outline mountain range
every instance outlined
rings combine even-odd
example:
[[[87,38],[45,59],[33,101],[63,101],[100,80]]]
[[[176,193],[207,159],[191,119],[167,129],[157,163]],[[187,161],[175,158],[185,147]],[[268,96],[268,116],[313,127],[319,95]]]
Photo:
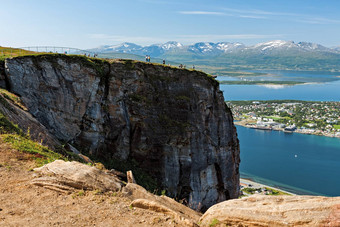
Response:
[[[90,50],[102,54],[108,57],[111,55],[117,57],[117,52],[126,56],[139,55],[139,60],[144,58],[140,56],[150,55],[153,58],[165,59],[172,62],[219,67],[238,70],[243,69],[253,70],[254,69],[268,69],[291,70],[305,70],[316,71],[320,70],[331,71],[340,71],[340,46],[329,48],[316,43],[287,41],[279,40],[275,40],[250,46],[237,42],[233,43],[229,42],[220,42],[216,43],[210,42],[201,42],[190,45],[184,45],[178,42],[172,41],[161,44],[154,44],[147,46],[142,46],[132,43],[124,43],[117,45],[104,45]]]
[[[155,57],[159,57],[165,54],[173,52],[185,52],[185,51],[200,55],[218,55],[226,53],[236,53],[249,52],[263,54],[274,52],[285,52],[289,51],[302,52],[319,52],[340,53],[340,46],[331,48],[328,48],[319,44],[307,42],[300,42],[296,43],[293,41],[274,40],[269,42],[261,43],[251,46],[247,46],[241,43],[221,42],[216,43],[210,42],[201,42],[190,45],[184,45],[175,41],[170,41],[163,44],[154,44],[147,46],[143,46],[127,42],[116,45],[104,45],[90,50],[92,51],[102,53],[117,52],[122,53],[142,55],[149,55]]]

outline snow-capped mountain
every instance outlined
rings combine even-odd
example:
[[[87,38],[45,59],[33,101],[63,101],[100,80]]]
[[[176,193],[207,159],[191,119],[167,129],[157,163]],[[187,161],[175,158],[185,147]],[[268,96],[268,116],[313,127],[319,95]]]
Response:
[[[99,53],[104,53],[115,52],[132,54],[143,55],[147,55],[158,56],[174,49],[179,49],[183,47],[181,43],[173,41],[170,41],[163,44],[154,44],[147,46],[143,46],[145,47],[132,43],[130,43],[126,42],[121,44],[115,45],[107,45],[101,46],[97,48],[91,49],[91,51]]]
[[[331,49],[337,52],[340,53],[340,46],[336,46],[338,47],[334,47]]]
[[[334,48],[328,48],[316,43],[304,42],[300,42],[296,43],[292,41],[275,40],[272,41],[261,43],[251,46],[246,46],[241,43],[220,42],[216,43],[210,42],[201,42],[190,45],[184,45],[175,41],[172,41],[161,44],[153,44],[145,47],[132,43],[124,43],[117,45],[106,45],[90,50],[95,52],[104,53],[115,52],[142,55],[150,55],[154,57],[160,57],[164,55],[177,53],[179,51],[182,53],[189,53],[202,56],[214,56],[231,53],[236,54],[241,52],[244,54],[276,54],[292,52],[296,53],[303,52],[321,52],[340,53],[340,47]]]
[[[172,64],[193,64],[198,65],[200,64],[234,68],[238,70],[242,68],[249,69],[260,69],[299,70],[340,71],[340,46],[331,48],[328,48],[319,44],[307,42],[300,42],[277,40],[260,43],[250,46],[246,46],[242,43],[220,42],[216,43],[210,42],[201,42],[190,45],[186,45],[173,41],[160,44],[155,44],[146,46],[142,46],[132,43],[124,43],[117,45],[108,45],[99,47],[91,50],[105,57],[134,59],[143,61],[145,55],[150,55],[154,61],[160,63],[163,59]],[[135,57],[130,55],[135,53]]]
[[[176,49],[180,49],[184,46],[182,44],[174,41],[170,41],[163,44],[155,44],[148,46],[143,47],[141,50],[141,52],[145,55],[159,56],[165,53],[166,52]]]
[[[305,52],[312,51],[318,51],[331,52],[331,49],[330,49],[319,44],[307,42],[302,42],[296,43],[293,41],[274,40],[269,42],[261,43],[257,44],[253,46],[247,47],[243,50],[251,50],[261,52],[269,52],[276,51],[274,52],[287,51],[301,51]]]
[[[243,44],[239,43],[219,42],[220,43],[205,42],[201,42],[193,45],[188,46],[187,49],[187,50],[195,53],[204,54],[213,54],[211,55],[218,54],[232,52],[238,49],[240,49],[245,47]]]
[[[134,53],[140,51],[143,47],[139,45],[132,43],[130,43],[126,42],[121,44],[115,45],[107,45],[101,46],[97,48],[92,49],[92,51],[97,52],[105,53],[106,52],[112,52],[129,53]]]
[[[298,45],[297,46],[305,50],[310,51],[330,51],[330,49],[319,44],[307,42],[300,42],[296,44]]]
[[[184,46],[180,43],[175,41],[169,41],[169,42],[162,44],[160,44],[160,47],[165,50],[169,50],[177,48],[181,48]]]
[[[239,49],[245,48],[245,45],[241,43],[235,43],[223,42],[219,42],[218,44],[217,42],[217,46],[216,48],[223,51],[227,53],[228,52],[232,52]]]
[[[245,48],[246,49],[250,49],[262,51],[268,51],[276,49],[287,49],[295,47],[295,43],[292,41],[285,41],[279,40],[275,40],[273,41],[262,43],[256,44],[256,45]]]

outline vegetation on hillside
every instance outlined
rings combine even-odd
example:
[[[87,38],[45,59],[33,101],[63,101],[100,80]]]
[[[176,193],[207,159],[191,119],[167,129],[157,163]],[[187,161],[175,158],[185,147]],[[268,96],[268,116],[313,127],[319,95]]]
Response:
[[[3,47],[0,46],[0,61],[2,61],[7,58],[12,57],[22,56],[27,55],[31,55],[37,53],[33,51],[29,51],[22,49],[15,48]]]
[[[197,54],[186,51],[179,52],[169,52],[160,57],[190,65],[204,65],[224,68],[224,69],[229,71],[248,70],[257,70],[270,69],[275,70],[318,71],[335,71],[340,72],[340,54],[324,52],[297,52],[291,51],[266,54],[264,53],[260,54],[256,52],[249,51],[233,53],[222,54],[214,56],[206,56],[202,54]]]
[[[52,162],[58,159],[67,160],[75,160],[79,161],[80,159],[71,153],[62,148],[59,149],[60,153],[58,153],[45,146],[44,146],[37,142],[32,140],[30,137],[29,131],[26,133],[15,124],[9,120],[7,118],[4,113],[0,112],[0,141],[6,143],[10,144],[13,148],[25,153],[33,154],[37,164],[39,166]],[[7,102],[16,102],[16,105],[22,106],[20,99],[15,95],[1,89],[0,101],[2,105],[6,108],[10,108],[10,104]]]

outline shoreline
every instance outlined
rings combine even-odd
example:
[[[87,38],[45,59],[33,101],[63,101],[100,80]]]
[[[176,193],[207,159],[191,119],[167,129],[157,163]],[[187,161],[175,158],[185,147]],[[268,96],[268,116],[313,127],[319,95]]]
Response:
[[[333,135],[322,134],[320,135],[321,134],[306,133],[298,131],[292,131],[290,132],[291,131],[285,133],[297,133],[301,134],[308,135],[323,136],[331,138],[336,138],[340,139],[340,137]],[[253,128],[249,126],[245,125],[247,124],[247,122],[241,121],[234,121],[233,123],[236,125],[248,128],[262,130],[264,129]],[[271,129],[269,128],[264,130],[271,131],[280,131],[284,132],[284,129]]]
[[[240,186],[248,185],[252,185],[251,189],[252,188],[267,188],[276,190],[281,192],[286,193],[290,195],[297,195],[297,194],[290,192],[287,191],[279,188],[274,187],[260,183],[254,181],[254,180],[247,178],[240,178]],[[243,184],[245,185],[242,185]]]

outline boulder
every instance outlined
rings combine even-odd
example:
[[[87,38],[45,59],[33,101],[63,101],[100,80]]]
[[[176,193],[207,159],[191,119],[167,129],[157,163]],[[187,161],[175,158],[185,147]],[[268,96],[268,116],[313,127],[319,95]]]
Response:
[[[151,210],[157,212],[165,213],[171,215],[175,218],[177,222],[187,226],[195,226],[201,215],[201,214],[189,208],[166,196],[158,196],[151,193],[147,191],[142,187],[133,183],[129,183],[122,189],[122,194],[134,201],[131,204],[132,206]]]
[[[74,161],[70,162],[66,162],[62,160],[57,160],[53,162],[43,166],[39,168],[36,168],[33,170],[41,176],[32,180],[32,184],[63,192],[72,191],[76,189],[91,190],[99,190],[103,192],[108,191],[120,191],[124,183],[116,177],[94,167],[90,166]]]
[[[178,213],[159,203],[152,201],[144,199],[135,199],[131,204],[132,207],[142,208],[143,209],[147,209],[155,212],[164,213],[164,214],[172,216],[176,222],[182,226],[198,227],[198,226],[194,221],[184,218],[182,214],[178,214]]]
[[[340,197],[303,196],[275,196],[256,195],[245,198],[230,200],[216,204],[207,210],[200,220],[203,226],[209,226],[213,224],[216,226],[307,226],[340,226]]]

